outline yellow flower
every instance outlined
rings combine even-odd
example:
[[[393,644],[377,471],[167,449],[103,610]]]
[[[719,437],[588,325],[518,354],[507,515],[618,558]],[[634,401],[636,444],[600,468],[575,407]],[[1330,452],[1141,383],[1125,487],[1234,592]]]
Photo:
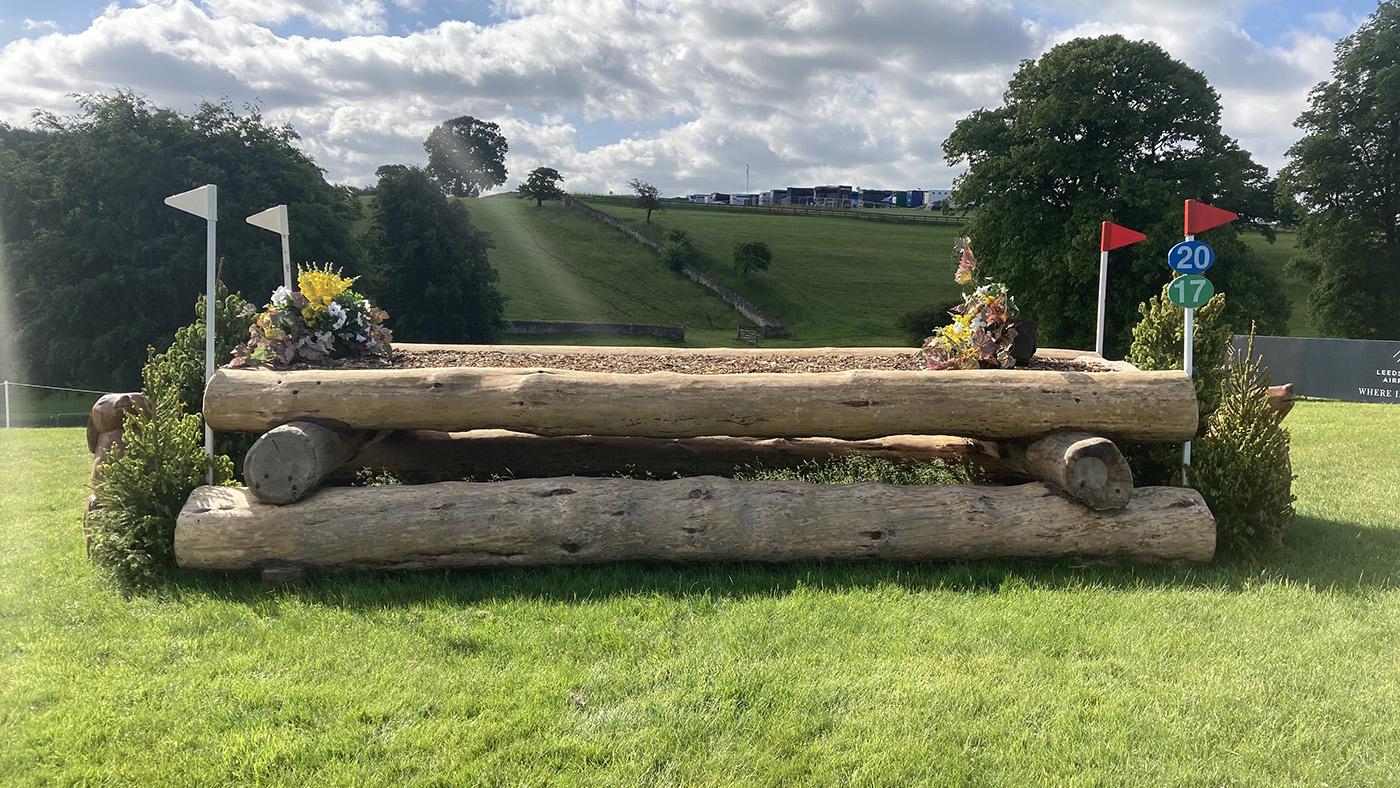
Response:
[[[353,278],[347,279],[328,271],[311,270],[298,273],[298,285],[300,292],[308,299],[308,305],[302,309],[303,318],[310,319],[318,313],[326,313],[332,300],[351,286],[355,282]]]

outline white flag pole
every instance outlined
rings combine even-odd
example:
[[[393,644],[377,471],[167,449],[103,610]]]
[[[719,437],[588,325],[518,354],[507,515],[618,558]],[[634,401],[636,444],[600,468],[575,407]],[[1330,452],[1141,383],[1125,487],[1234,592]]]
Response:
[[[1184,337],[1183,346],[1184,370],[1189,377],[1193,377],[1194,357],[1194,308],[1186,307],[1184,311]],[[1186,441],[1183,448],[1183,464],[1182,481],[1184,486],[1189,484],[1186,466],[1191,464],[1191,441]],[[1186,234],[1185,241],[1191,241],[1195,240],[1194,234]]]
[[[249,224],[278,233],[281,237],[284,284],[288,290],[292,290],[292,281],[289,240],[289,223],[287,206],[283,203],[246,218]]]
[[[1106,300],[1106,286],[1108,271],[1109,251],[1101,250],[1097,312],[1096,344],[1095,351],[1102,358],[1105,350],[1105,322]]]
[[[205,219],[207,223],[206,253],[206,341],[205,378],[206,386],[214,371],[216,279],[215,257],[216,253],[217,185],[209,184],[205,186],[165,198],[165,203],[170,206]],[[205,419],[206,483],[213,485],[213,432]]]

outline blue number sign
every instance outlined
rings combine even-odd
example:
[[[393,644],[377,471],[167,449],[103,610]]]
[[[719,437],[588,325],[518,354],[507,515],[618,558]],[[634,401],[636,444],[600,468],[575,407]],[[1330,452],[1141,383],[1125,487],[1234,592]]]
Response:
[[[1215,260],[1215,253],[1209,245],[1198,241],[1183,241],[1173,246],[1168,255],[1169,266],[1178,273],[1187,274],[1199,274],[1210,268]]]

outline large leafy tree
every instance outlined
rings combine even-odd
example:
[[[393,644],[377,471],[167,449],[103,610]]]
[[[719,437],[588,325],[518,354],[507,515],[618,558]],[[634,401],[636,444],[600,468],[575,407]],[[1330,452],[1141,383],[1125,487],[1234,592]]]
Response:
[[[1281,173],[1279,200],[1285,204],[1296,198],[1305,213],[1300,223],[1299,242],[1302,252],[1293,264],[1313,283],[1308,302],[1313,325],[1321,335],[1369,339],[1400,339],[1400,2],[1384,2],[1356,32],[1338,43],[1332,78],[1312,90],[1310,106],[1296,122],[1306,135],[1289,150],[1290,162]]]
[[[517,191],[517,196],[522,199],[536,199],[537,207],[541,207],[544,200],[562,200],[565,195],[563,190],[557,184],[563,180],[563,176],[554,168],[546,167],[538,167],[530,172],[525,182],[521,184]]]
[[[472,224],[468,211],[460,201],[447,199],[422,168],[393,165],[379,168],[363,289],[390,314],[389,324],[396,340],[487,343],[495,340],[504,326],[503,300],[495,286],[497,274],[488,261],[489,238]]]
[[[18,348],[30,378],[46,384],[125,389],[137,387],[148,346],[167,346],[205,285],[205,223],[162,204],[164,197],[208,183],[219,186],[218,251],[222,281],[254,302],[263,300],[281,280],[280,240],[274,235],[246,224],[242,218],[279,203],[287,203],[292,224],[292,253],[297,260],[332,262],[354,269],[350,228],[360,209],[346,190],[328,185],[314,162],[293,145],[299,137],[291,127],[268,125],[255,107],[239,113],[225,103],[203,103],[192,116],[162,108],[129,91],[79,98],[80,113],[72,117],[37,114],[34,129],[0,129],[0,239],[4,244],[1,279],[13,288],[18,332],[7,340]]]
[[[1004,95],[1005,107],[978,110],[959,122],[943,146],[948,163],[969,165],[956,184],[954,203],[978,206],[969,224],[981,273],[1009,285],[1025,318],[1038,322],[1041,344],[1091,348],[1095,332],[1100,223],[1109,220],[1146,232],[1148,241],[1114,252],[1108,299],[1109,354],[1122,354],[1128,346],[1137,305],[1159,292],[1170,276],[1165,253],[1181,236],[1184,199],[1193,198],[1257,219],[1272,213],[1265,187],[1266,171],[1219,128],[1219,99],[1202,74],[1175,60],[1155,44],[1111,36],[1070,41],[1047,52],[1039,61],[1024,61]],[[1280,283],[1236,236],[1236,227],[1228,226],[1202,235],[1217,251],[1217,264],[1208,275],[1227,296],[1229,315],[1242,326],[1257,318],[1261,334],[1283,331],[1290,311]]]
[[[485,190],[504,183],[508,177],[504,161],[509,147],[497,124],[465,115],[447,120],[435,127],[423,144],[428,156],[427,171],[446,195],[457,197],[475,197]]]

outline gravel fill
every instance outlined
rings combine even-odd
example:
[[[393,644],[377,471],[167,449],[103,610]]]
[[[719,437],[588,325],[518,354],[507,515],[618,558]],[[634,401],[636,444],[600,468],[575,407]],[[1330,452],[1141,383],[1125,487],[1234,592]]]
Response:
[[[331,362],[326,367],[353,369],[475,367],[520,368],[550,368],[597,372],[637,374],[664,371],[688,374],[781,373],[809,373],[860,370],[890,370],[917,371],[923,369],[922,358],[915,350],[892,349],[888,355],[852,354],[822,354],[818,355],[772,354],[754,351],[742,355],[691,353],[682,355],[658,354],[561,353],[531,352],[527,346],[510,346],[501,350],[395,350],[392,359],[349,359]],[[1110,367],[1081,360],[1048,359],[1036,357],[1026,369],[1058,371],[1111,371]],[[309,365],[297,364],[291,369],[310,369]]]

